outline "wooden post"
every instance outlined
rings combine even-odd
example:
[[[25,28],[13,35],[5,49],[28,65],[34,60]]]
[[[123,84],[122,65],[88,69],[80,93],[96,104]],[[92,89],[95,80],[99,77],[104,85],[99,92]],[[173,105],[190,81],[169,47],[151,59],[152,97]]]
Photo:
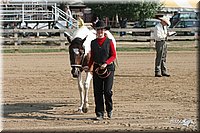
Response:
[[[150,39],[149,48],[153,47],[154,41],[154,34],[153,30],[150,30]]]
[[[65,41],[63,41],[63,38],[65,38],[64,33],[65,32],[60,32],[60,50],[63,51],[65,50]]]
[[[15,30],[17,29],[14,29],[14,46],[15,44],[14,51],[17,52],[18,52],[18,34]]]
[[[198,31],[195,30],[195,37],[194,35],[195,43],[195,47],[198,46],[199,37],[198,36]]]

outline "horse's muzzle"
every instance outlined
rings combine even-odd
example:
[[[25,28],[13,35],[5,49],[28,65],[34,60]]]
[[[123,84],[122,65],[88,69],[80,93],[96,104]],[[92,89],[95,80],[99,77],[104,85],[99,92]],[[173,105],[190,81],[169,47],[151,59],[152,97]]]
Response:
[[[79,74],[79,69],[75,67],[72,67],[71,73],[74,78],[77,78]]]

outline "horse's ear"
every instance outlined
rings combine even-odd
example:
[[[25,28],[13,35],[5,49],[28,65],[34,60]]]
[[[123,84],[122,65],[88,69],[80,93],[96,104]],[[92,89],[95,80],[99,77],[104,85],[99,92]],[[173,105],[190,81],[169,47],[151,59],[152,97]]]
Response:
[[[88,35],[82,40],[82,43],[84,43]]]
[[[70,44],[71,44],[72,40],[70,35],[69,37],[67,34],[67,39]]]

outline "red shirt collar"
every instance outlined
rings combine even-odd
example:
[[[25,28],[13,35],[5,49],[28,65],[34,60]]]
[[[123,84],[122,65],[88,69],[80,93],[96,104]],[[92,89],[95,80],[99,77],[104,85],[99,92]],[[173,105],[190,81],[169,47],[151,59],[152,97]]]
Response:
[[[97,38],[97,41],[100,46],[101,46],[106,39],[106,36],[102,37],[104,38]]]

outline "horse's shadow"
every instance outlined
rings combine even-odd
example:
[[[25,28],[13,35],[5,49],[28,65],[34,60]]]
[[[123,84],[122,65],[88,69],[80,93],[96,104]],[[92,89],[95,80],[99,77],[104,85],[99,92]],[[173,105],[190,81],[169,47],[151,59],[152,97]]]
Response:
[[[73,103],[16,103],[14,104],[4,104],[2,110],[2,117],[6,119],[8,118],[15,119],[30,119],[47,120],[56,120],[63,119],[68,120],[89,119],[94,119],[92,118],[84,117],[78,118],[74,116],[79,115],[81,114],[76,114],[72,111],[65,111],[68,113],[53,113],[51,112],[55,112],[55,108],[63,107],[67,109],[68,107],[73,106],[74,106]],[[69,115],[71,117],[68,117]],[[66,115],[67,117],[65,117]]]

